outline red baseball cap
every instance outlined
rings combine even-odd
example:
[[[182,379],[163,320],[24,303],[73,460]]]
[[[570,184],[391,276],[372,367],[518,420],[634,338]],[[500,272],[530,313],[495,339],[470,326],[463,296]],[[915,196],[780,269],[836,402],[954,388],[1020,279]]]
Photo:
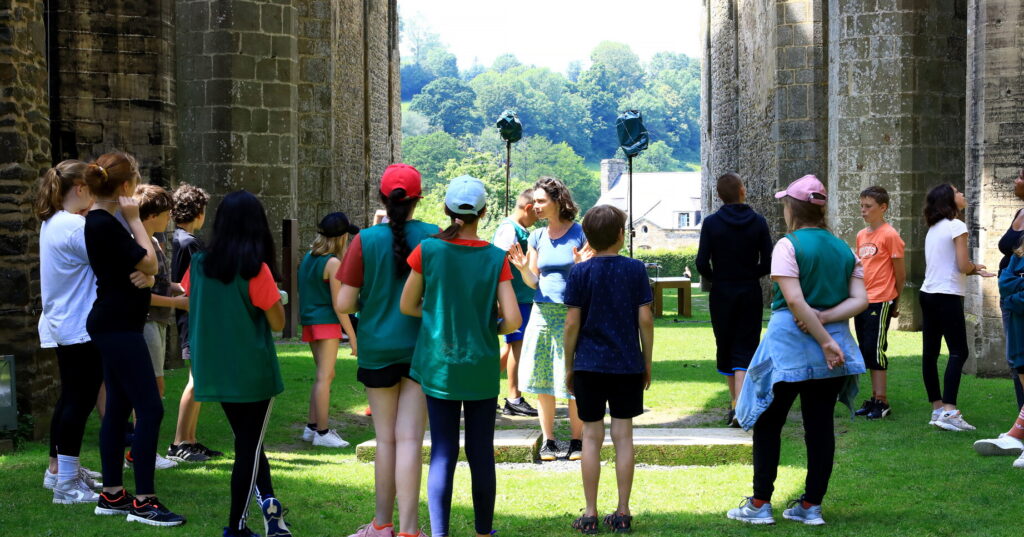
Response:
[[[420,198],[422,194],[421,179],[421,175],[415,167],[406,164],[398,163],[387,167],[382,176],[380,190],[385,196],[389,196],[392,191],[399,188],[404,189],[406,193],[406,199],[416,198]]]

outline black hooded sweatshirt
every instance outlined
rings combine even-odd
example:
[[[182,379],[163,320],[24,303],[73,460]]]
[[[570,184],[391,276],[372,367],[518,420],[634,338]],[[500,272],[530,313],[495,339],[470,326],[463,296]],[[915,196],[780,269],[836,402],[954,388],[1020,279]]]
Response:
[[[713,283],[756,280],[770,272],[771,256],[773,245],[766,219],[746,204],[737,203],[723,205],[718,211],[703,220],[696,262],[696,267],[702,276]]]

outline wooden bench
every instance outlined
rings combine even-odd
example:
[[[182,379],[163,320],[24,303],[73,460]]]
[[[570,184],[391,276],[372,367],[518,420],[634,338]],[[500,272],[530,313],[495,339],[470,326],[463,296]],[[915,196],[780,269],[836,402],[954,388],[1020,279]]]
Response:
[[[678,306],[677,311],[679,316],[688,317],[692,316],[691,309],[691,298],[692,286],[690,278],[682,277],[657,277],[655,278],[650,278],[653,292],[653,313],[655,317],[661,317],[663,314],[663,290],[668,289],[678,289]]]

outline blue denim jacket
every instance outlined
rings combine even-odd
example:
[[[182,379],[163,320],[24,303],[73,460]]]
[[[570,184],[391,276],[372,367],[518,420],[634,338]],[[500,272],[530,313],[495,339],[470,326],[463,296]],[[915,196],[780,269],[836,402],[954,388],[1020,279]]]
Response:
[[[1014,367],[1024,367],[1024,277],[1019,276],[1024,272],[1024,258],[1013,254],[1006,268],[1001,271],[999,278],[1000,303],[1002,310],[1009,313],[1009,319],[1006,332],[1007,361]]]
[[[865,372],[866,368],[859,348],[850,332],[848,321],[834,322],[824,326],[844,352],[845,364],[829,370],[820,346],[812,336],[801,331],[796,325],[793,314],[786,307],[772,312],[768,327],[751,361],[736,407],[736,417],[743,428],[749,430],[774,399],[773,386],[779,382],[795,382],[844,376],[848,379],[839,395],[839,400],[853,410],[854,400],[858,392],[857,375]]]

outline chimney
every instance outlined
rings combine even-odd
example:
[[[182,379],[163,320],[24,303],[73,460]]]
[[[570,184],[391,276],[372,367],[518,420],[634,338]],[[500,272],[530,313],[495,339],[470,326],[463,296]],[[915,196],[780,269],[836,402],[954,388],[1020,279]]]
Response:
[[[619,159],[604,159],[601,163],[600,173],[601,191],[602,196],[607,193],[609,189],[615,186],[625,171],[627,165],[625,160]]]

